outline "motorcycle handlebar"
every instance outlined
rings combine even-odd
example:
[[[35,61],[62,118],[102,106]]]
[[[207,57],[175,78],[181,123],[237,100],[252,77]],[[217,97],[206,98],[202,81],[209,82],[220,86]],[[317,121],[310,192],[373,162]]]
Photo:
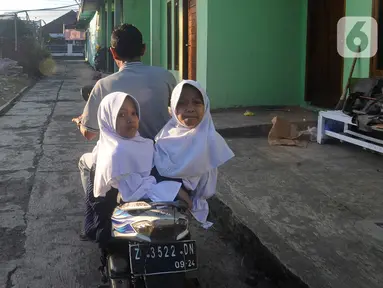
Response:
[[[178,201],[166,202],[154,202],[149,204],[153,207],[162,206],[169,206],[183,210],[187,210],[188,208],[188,206],[186,202],[181,200],[176,200]]]

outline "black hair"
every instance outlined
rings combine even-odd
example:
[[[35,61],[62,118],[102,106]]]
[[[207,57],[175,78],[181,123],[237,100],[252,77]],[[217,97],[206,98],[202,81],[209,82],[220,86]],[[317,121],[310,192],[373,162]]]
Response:
[[[111,37],[111,44],[112,48],[114,48],[116,53],[121,60],[128,60],[143,56],[142,55],[145,44],[144,45],[141,32],[134,26],[130,24],[122,24],[113,30]]]

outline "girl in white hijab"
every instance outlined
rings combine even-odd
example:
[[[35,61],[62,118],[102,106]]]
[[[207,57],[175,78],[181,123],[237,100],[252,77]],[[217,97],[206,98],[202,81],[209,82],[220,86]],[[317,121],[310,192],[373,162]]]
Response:
[[[153,201],[173,201],[178,194],[181,184],[173,181],[166,181],[157,184],[155,178],[150,175],[153,165],[154,144],[152,140],[141,137],[138,131],[140,111],[138,101],[131,96],[121,92],[115,92],[106,96],[101,103],[98,112],[98,119],[100,130],[100,138],[93,152],[94,162],[96,166],[94,181],[94,197],[104,197],[112,187],[118,190],[124,202],[135,201],[145,198],[149,198]]]
[[[165,177],[182,179],[183,185],[190,191],[193,204],[191,211],[195,218],[207,228],[213,224],[207,221],[209,210],[207,199],[214,195],[216,189],[217,177],[217,168],[232,158],[234,154],[228,146],[223,138],[216,132],[210,112],[210,106],[209,99],[206,93],[199,83],[191,80],[184,80],[174,88],[171,98],[171,119],[155,138],[156,143],[155,145],[154,164],[159,174]]]

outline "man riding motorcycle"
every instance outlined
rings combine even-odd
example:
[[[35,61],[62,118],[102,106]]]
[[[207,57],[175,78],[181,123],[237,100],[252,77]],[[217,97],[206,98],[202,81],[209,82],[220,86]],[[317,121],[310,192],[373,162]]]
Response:
[[[102,247],[101,265],[99,269],[104,283],[109,282],[111,287],[175,287],[184,287],[185,272],[193,271],[197,269],[196,243],[192,239],[189,231],[188,218],[185,213],[188,208],[182,201],[148,203],[142,201],[120,204],[114,210],[111,220],[113,233],[108,233],[116,242]],[[160,67],[147,66],[141,63],[141,58],[145,51],[145,45],[142,41],[142,35],[136,27],[128,24],[124,24],[114,30],[112,34],[110,51],[120,71],[98,81],[90,93],[87,103],[81,116],[74,119],[84,137],[89,140],[95,139],[99,131],[97,118],[98,108],[103,98],[113,92],[123,92],[132,96],[138,101],[140,108],[140,119],[139,132],[142,137],[153,139],[168,121],[170,117],[168,108],[172,92],[177,83],[173,75],[168,71]],[[85,193],[89,182],[92,186],[91,174],[93,164],[92,153],[85,153],[78,162],[83,186]],[[81,240],[87,240],[86,236],[82,233]],[[112,192],[109,197],[116,197]]]

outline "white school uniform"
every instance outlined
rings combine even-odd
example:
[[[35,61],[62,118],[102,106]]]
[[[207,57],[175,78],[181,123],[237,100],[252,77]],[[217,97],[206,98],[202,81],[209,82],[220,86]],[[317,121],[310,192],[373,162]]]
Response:
[[[153,162],[154,148],[152,140],[141,137],[138,132],[135,137],[130,139],[124,138],[117,134],[116,129],[116,121],[118,113],[126,97],[130,97],[134,100],[139,117],[140,115],[139,105],[136,99],[131,96],[121,92],[115,92],[106,96],[101,102],[98,112],[98,119],[100,130],[100,137],[93,151],[93,160],[96,164],[96,168],[94,182],[94,197],[104,197],[109,190],[113,187],[119,190],[122,198],[125,202],[136,201],[147,197],[153,201],[173,201],[178,193],[181,184],[173,181],[165,181],[157,184],[155,178],[149,175],[153,166]]]
[[[193,191],[192,195],[193,205],[192,213],[197,220],[202,223],[204,227],[210,227],[213,223],[207,222],[207,218],[209,211],[208,204],[206,200],[215,194],[217,179],[217,168],[232,158],[234,154],[225,141],[216,131],[210,112],[210,104],[209,99],[204,89],[197,82],[190,80],[184,80],[177,85],[173,91],[171,99],[171,109],[172,117],[155,138],[156,143],[155,146],[154,163],[160,175],[171,178],[181,178],[185,187]],[[181,95],[182,89],[185,84],[191,85],[197,88],[202,94],[205,107],[205,112],[202,120],[196,128],[190,129],[182,125],[176,116],[176,107]]]

